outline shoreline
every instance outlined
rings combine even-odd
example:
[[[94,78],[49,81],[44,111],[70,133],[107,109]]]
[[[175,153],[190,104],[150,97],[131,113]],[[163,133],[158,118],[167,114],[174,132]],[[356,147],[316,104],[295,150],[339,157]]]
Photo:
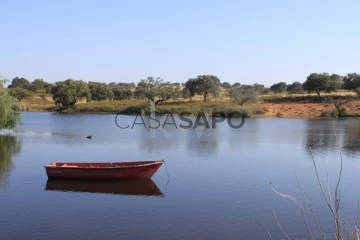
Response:
[[[91,111],[87,112],[83,111],[79,112],[69,112],[49,111],[39,111],[33,110],[35,111],[21,111],[21,113],[54,113],[68,115],[83,115],[81,114],[88,115],[114,115],[114,116],[118,114],[125,116],[135,116],[138,114],[136,113],[130,114],[115,112],[97,112]],[[270,115],[267,114],[263,115],[254,115],[250,117],[246,117],[248,118],[259,119],[333,119],[335,118],[318,116],[308,115],[309,116],[301,115],[303,116],[295,115],[284,115],[286,116],[280,115],[282,116]],[[336,119],[355,119],[359,118],[360,120],[360,116],[354,116],[352,117],[339,117]],[[166,112],[165,114],[157,114],[157,116],[166,116]],[[173,113],[171,114],[178,115],[178,113],[177,113]],[[144,115],[149,115],[145,113]]]
[[[212,99],[208,102],[204,102],[199,99],[175,101],[170,101],[156,106],[157,115],[164,115],[170,112],[174,114],[185,113],[185,112],[195,114],[202,112],[216,112],[225,114],[227,116],[233,112],[241,112],[243,117],[262,118],[291,118],[314,119],[333,118],[335,108],[333,104],[326,104],[320,100],[314,101],[313,96],[309,95],[307,100],[303,100],[306,96],[301,95],[296,97],[292,96],[265,96],[261,97],[257,103],[247,103],[242,106],[227,98]],[[130,99],[132,100],[89,102],[80,102],[76,104],[74,108],[60,113],[64,114],[112,114],[135,115],[139,112],[146,113],[150,111],[149,100]],[[25,99],[23,102],[16,102],[20,112],[59,112],[54,103],[48,100],[41,101],[32,99]],[[355,99],[344,104],[343,106],[346,110],[346,114],[338,118],[355,118],[360,117],[360,100]]]

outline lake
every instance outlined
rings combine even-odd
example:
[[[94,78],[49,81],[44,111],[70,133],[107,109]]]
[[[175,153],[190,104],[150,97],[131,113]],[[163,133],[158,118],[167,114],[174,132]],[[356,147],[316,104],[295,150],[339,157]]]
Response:
[[[0,229],[2,239],[150,239],[158,240],[193,239],[270,239],[269,232],[274,239],[285,238],[273,214],[274,210],[281,227],[294,239],[304,239],[308,236],[299,207],[290,200],[280,196],[271,190],[270,183],[279,191],[296,197],[304,206],[311,227],[315,232],[316,226],[298,188],[296,175],[311,204],[324,232],[331,235],[333,228],[331,217],[316,180],[310,148],[315,158],[320,176],[326,187],[326,163],[328,169],[330,190],[335,189],[340,166],[340,149],[343,157],[343,169],[341,183],[341,212],[344,222],[354,226],[357,215],[357,209],[360,193],[358,186],[360,179],[360,123],[358,119],[333,121],[328,120],[248,118],[240,129],[231,128],[226,122],[218,123],[215,128],[197,128],[183,129],[168,123],[164,129],[149,129],[140,124],[124,129],[117,128],[114,115],[67,114],[49,113],[23,113],[23,124],[13,131],[2,131],[0,138],[0,204],[1,208]],[[58,181],[48,180],[43,166],[54,161],[99,161],[104,162],[150,160],[165,159],[165,163],[150,181],[132,181],[109,184],[98,182]],[[120,116],[119,121],[123,124],[134,122],[134,116]],[[92,141],[85,138],[92,134]]]

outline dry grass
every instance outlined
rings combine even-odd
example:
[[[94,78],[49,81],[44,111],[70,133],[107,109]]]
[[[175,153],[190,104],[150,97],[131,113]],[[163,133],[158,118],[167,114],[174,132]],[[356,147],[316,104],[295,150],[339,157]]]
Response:
[[[42,97],[38,96],[29,97],[25,99],[24,98],[21,102],[17,101],[16,104],[16,105],[20,110],[21,111],[31,111],[35,112],[42,111],[53,111],[57,108],[56,107],[50,96],[45,95],[45,96]]]
[[[130,106],[136,106],[143,105],[149,103],[147,100],[131,99],[132,100],[111,101],[89,102],[79,103],[75,105],[74,112],[84,112],[113,113],[117,113],[125,109]]]
[[[218,98],[209,97],[208,102],[204,102],[202,96],[196,96],[191,99],[179,99],[166,102],[161,105],[156,106],[156,110],[162,113],[171,111],[173,113],[188,112],[194,113],[202,111],[211,111],[215,109],[225,110],[228,109],[248,109],[254,116],[275,117],[319,118],[322,112],[332,111],[334,107],[325,105],[317,98],[316,94],[274,94],[260,95],[258,103],[246,104],[242,107],[230,99],[227,93],[223,92]],[[112,101],[88,102],[82,101],[77,103],[74,109],[68,112],[93,113],[116,113],[128,109],[127,113],[131,113],[135,110],[149,107],[149,100],[130,99],[132,100]],[[56,107],[52,99],[51,95],[42,94],[42,95],[30,97],[17,104],[22,111],[56,111]],[[344,105],[352,116],[358,116],[360,109],[360,101],[352,101]],[[339,97],[347,95],[354,95],[354,92],[342,91],[323,95],[326,96],[335,96]]]

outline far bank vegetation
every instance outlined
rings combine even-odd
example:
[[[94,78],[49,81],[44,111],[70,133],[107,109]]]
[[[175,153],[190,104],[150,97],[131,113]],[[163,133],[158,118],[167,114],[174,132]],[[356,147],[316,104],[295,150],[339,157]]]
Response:
[[[303,83],[296,81],[291,84],[284,82],[278,82],[268,87],[260,84],[247,84],[223,82],[215,75],[199,75],[181,83],[174,83],[158,77],[147,77],[140,80],[137,84],[133,83],[115,82],[107,83],[69,79],[54,83],[49,83],[42,79],[36,79],[31,82],[25,78],[17,77],[13,79],[8,87],[9,93],[17,100],[17,104],[22,111],[53,111],[76,112],[102,112],[117,113],[122,111],[127,114],[135,114],[139,110],[148,111],[149,100],[155,103],[157,111],[165,113],[170,111],[174,113],[208,111],[233,111],[237,110],[246,111],[248,116],[256,115],[275,116],[281,116],[286,109],[289,113],[296,112],[301,116],[301,112],[306,110],[303,106],[314,104],[315,115],[326,117],[353,117],[360,116],[359,96],[360,92],[360,75],[356,73],[350,73],[344,76],[336,74],[320,73],[310,73]]]

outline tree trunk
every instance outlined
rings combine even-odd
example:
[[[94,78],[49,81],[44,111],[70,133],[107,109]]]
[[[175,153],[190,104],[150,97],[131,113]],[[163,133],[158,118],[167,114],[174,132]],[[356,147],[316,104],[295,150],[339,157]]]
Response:
[[[321,98],[320,94],[320,90],[316,90],[316,92],[319,98]]]
[[[208,101],[207,100],[207,95],[209,94],[205,93],[204,96],[204,102]]]
[[[341,112],[342,106],[341,105],[343,104],[335,103],[334,101],[334,105],[338,112],[339,114]]]

